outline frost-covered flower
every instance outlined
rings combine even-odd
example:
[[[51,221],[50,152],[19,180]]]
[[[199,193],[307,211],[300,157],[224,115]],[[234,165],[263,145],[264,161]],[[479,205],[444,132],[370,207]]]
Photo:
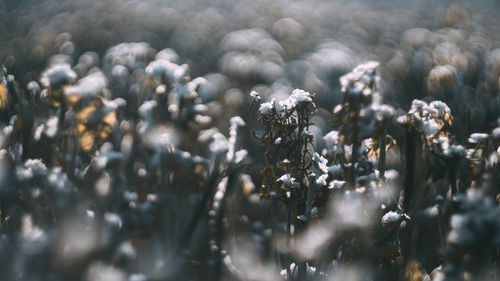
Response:
[[[480,142],[488,137],[488,134],[484,133],[472,133],[468,139],[469,143],[474,144],[476,144]]]
[[[95,96],[100,95],[104,92],[109,82],[103,72],[99,71],[95,71],[86,76],[79,80],[73,85],[69,86],[64,89],[64,92],[68,101],[72,104],[74,104],[82,98]]]
[[[250,94],[250,95],[252,99],[252,100],[259,101],[261,100],[261,96],[256,91],[252,91]]]
[[[68,85],[72,83],[76,80],[77,76],[75,72],[71,68],[69,64],[57,64],[45,70],[42,74],[40,80],[43,86],[48,88],[57,89],[63,86]]]
[[[275,109],[275,101],[274,97],[271,101],[264,103],[261,104],[259,108],[259,112],[262,114],[266,115],[267,114],[271,114],[273,109],[274,111]]]
[[[315,153],[313,157],[313,162],[318,168],[320,170],[324,173],[327,174],[328,172],[328,168],[327,163],[328,165],[328,160],[323,157],[317,153]]]
[[[412,106],[406,117],[407,121],[429,139],[430,139],[438,135],[438,133],[443,131],[447,127],[451,126],[452,118],[450,110],[446,104],[440,101],[434,101],[428,104],[423,101],[419,100],[415,100],[412,102]]]
[[[460,194],[457,196],[458,212],[451,217],[451,230],[448,235],[447,240],[449,244],[445,252],[444,272],[447,278],[451,280],[455,276],[466,273],[473,277],[484,277],[493,272],[487,269],[491,266],[483,261],[485,257],[491,257],[491,250],[500,246],[500,210],[497,205],[480,191],[472,188],[465,194]],[[469,259],[457,258],[465,256]]]
[[[282,182],[283,183],[285,187],[290,188],[297,187],[299,186],[299,182],[298,184],[293,176],[292,178],[290,174],[284,174],[275,181],[280,182]]]
[[[111,67],[117,65],[122,65],[132,70],[135,69],[144,67],[144,63],[155,55],[155,50],[151,48],[149,44],[145,42],[129,42],[127,43],[122,43],[112,47],[106,53],[104,58],[104,62],[106,66]]]

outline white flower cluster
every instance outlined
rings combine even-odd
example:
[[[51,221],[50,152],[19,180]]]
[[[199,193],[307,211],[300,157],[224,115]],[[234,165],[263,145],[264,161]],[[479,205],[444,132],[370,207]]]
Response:
[[[81,98],[86,97],[93,97],[98,95],[102,95],[106,89],[108,85],[108,81],[106,77],[102,71],[98,70],[78,80],[75,84],[65,88],[64,92],[70,102],[74,103]]]
[[[386,123],[391,120],[395,113],[393,107],[381,103],[381,99],[377,89],[377,81],[379,78],[376,73],[376,69],[380,63],[373,61],[359,65],[351,72],[341,77],[340,82],[342,87],[343,97],[343,102],[334,107],[335,123],[339,126],[348,127],[353,126],[352,131],[356,131],[356,141],[374,136],[378,130],[381,134],[385,129]]]
[[[434,101],[429,104],[423,101],[417,99],[412,102],[412,106],[410,110],[406,116],[406,121],[402,118],[398,119],[400,121],[405,122],[409,122],[425,135],[430,138],[434,137],[437,133],[441,131],[445,124],[451,125],[451,121],[452,119],[450,110],[448,106],[444,103],[440,101]]]
[[[296,183],[296,179],[289,174],[283,174],[279,179],[278,177],[277,182],[282,182],[285,187],[290,188],[297,188],[301,185],[297,182]]]
[[[375,70],[378,67],[379,63],[375,61],[369,61],[369,62],[359,65],[350,72],[344,76],[340,77],[340,83],[342,87],[342,92],[346,93],[349,99],[358,98],[362,96],[372,99],[376,102],[380,101],[379,100],[378,93],[375,91],[373,86],[376,84],[377,76]]]
[[[259,108],[259,112],[264,115],[268,115],[274,112],[280,114],[284,112],[290,112],[294,110],[298,107],[309,107],[313,109],[316,107],[313,101],[313,95],[303,90],[299,89],[295,89],[289,97],[284,100],[278,101],[274,98],[270,101],[261,104]],[[260,100],[260,96],[255,92],[250,93],[253,99]]]
[[[77,77],[76,73],[72,70],[70,64],[57,64],[47,69],[43,72],[41,76],[40,81],[44,87],[57,89],[65,85],[69,85],[75,81]]]
[[[441,137],[433,139],[433,143],[438,145],[439,147],[439,152],[444,156],[448,158],[452,158],[461,157],[465,156],[465,149],[462,145],[452,144],[450,143],[450,139],[447,137]]]
[[[122,43],[115,46],[109,49],[106,54],[104,58],[105,64],[113,66],[118,65],[122,65],[130,69],[143,68],[144,63],[148,60],[148,58],[153,57],[155,53],[154,49],[152,49],[148,43],[142,42],[132,42],[130,43]]]

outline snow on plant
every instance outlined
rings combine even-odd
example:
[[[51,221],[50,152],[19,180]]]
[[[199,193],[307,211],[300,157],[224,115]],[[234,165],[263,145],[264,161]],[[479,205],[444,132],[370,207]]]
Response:
[[[370,251],[374,249],[365,244],[350,244],[342,238],[343,233],[349,232],[368,240],[378,241],[377,243],[395,243],[393,258],[401,255],[397,241],[397,233],[400,223],[410,218],[392,201],[390,205],[396,209],[387,213],[380,223],[386,229],[384,233],[391,233],[390,239],[371,234],[373,216],[378,216],[375,210],[389,198],[378,191],[385,169],[383,164],[386,151],[393,143],[386,144],[386,129],[394,114],[392,107],[382,104],[376,86],[377,77],[375,71],[378,64],[373,62],[359,66],[341,78],[343,102],[334,109],[334,125],[339,128],[324,135],[325,145],[322,154],[315,152],[308,126],[312,124],[307,120],[315,112],[314,96],[302,90],[294,90],[291,95],[282,100],[272,99],[264,103],[258,93],[251,92],[252,105],[258,105],[259,117],[258,121],[264,128],[264,134],[258,137],[266,149],[261,194],[263,198],[279,198],[288,209],[285,251],[287,258],[283,266],[287,277],[292,281],[294,274],[290,266],[294,260],[298,263],[298,276],[305,276],[306,260],[316,259],[326,254],[318,248],[334,244],[339,249],[356,252],[355,248]],[[314,217],[323,224],[317,227],[312,226],[312,209],[316,209]],[[293,246],[289,243],[297,238],[299,245]],[[295,226],[295,233],[291,234],[291,226]],[[378,163],[373,161],[373,156],[377,156]],[[396,219],[384,219],[390,215]],[[371,202],[366,201],[365,197],[371,198]],[[377,163],[380,172],[376,171]]]
[[[428,104],[420,100],[413,100],[411,108],[407,114],[405,121],[402,117],[399,122],[407,123],[418,131],[422,136],[429,147],[433,140],[440,137],[447,137],[450,126],[451,127],[453,119],[449,107],[444,103],[440,101],[434,101]]]
[[[246,0],[236,5],[227,1],[200,5],[199,1],[175,1],[170,5],[157,5],[156,1],[104,1],[89,8],[85,1],[59,1],[56,8],[47,1],[4,1],[2,19],[19,25],[3,25],[0,76],[0,280],[232,280],[498,280],[498,211],[500,172],[500,100],[497,96],[500,71],[499,35],[491,30],[490,17],[476,16],[492,5],[450,5],[441,18],[434,18],[441,13],[421,13],[420,3],[378,7],[364,1],[350,5],[321,1],[265,3]],[[410,109],[399,118],[403,127],[392,121],[395,114]],[[364,57],[381,61],[369,62],[352,69]],[[105,50],[107,42],[124,42]],[[83,28],[91,21],[92,37]],[[164,44],[168,48],[157,51],[154,47]],[[258,140],[249,138],[252,129]]]
[[[377,79],[376,70],[378,63],[373,61],[358,66],[351,72],[340,78],[343,95],[342,102],[334,108],[334,124],[338,129],[327,134],[324,139],[327,146],[326,156],[335,164],[341,164],[343,168],[347,170],[350,175],[347,179],[352,185],[365,181],[366,176],[371,173],[373,169],[360,168],[364,165],[372,165],[367,162],[375,153],[378,160],[378,167],[381,178],[384,178],[385,170],[385,153],[393,143],[392,138],[387,145],[387,126],[394,114],[394,109],[390,106],[381,104],[381,98],[377,88]],[[364,151],[368,152],[366,156]]]
[[[489,279],[498,274],[498,269],[492,268],[491,264],[482,262],[486,256],[493,263],[498,262],[498,258],[494,258],[496,250],[499,246],[500,241],[499,237],[500,225],[499,215],[500,209],[487,197],[480,191],[475,189],[471,189],[465,194],[461,194],[458,199],[459,205],[459,211],[451,217],[451,230],[447,237],[448,245],[445,249],[445,258],[446,262],[443,267],[444,280],[464,280],[463,275],[468,278]],[[457,258],[466,256],[468,258]]]
[[[306,222],[310,219],[316,183],[326,184],[323,174],[327,169],[322,157],[314,153],[313,136],[309,129],[311,124],[310,117],[315,111],[314,95],[300,89],[295,89],[286,99],[280,100],[273,99],[267,102],[262,103],[259,95],[253,91],[251,94],[254,104],[258,104],[259,117],[258,121],[264,128],[264,134],[257,137],[265,147],[265,167],[262,173],[264,177],[262,182],[261,197],[276,197],[288,207],[287,229],[287,260],[285,264],[287,276],[291,276],[290,270],[291,258],[290,254],[291,248],[291,226],[300,226],[294,217],[300,216],[304,218]],[[300,264],[300,275],[304,274],[305,264]],[[313,169],[315,164],[319,170],[324,169],[316,175]]]
[[[204,105],[200,104],[200,100],[197,91],[207,83],[206,79],[199,77],[191,80],[189,76],[189,69],[187,64],[178,65],[165,59],[156,59],[148,64],[145,70],[147,77],[146,84],[155,91],[155,97],[158,115],[164,121],[174,121],[185,126],[190,121],[198,124],[202,126],[206,126],[210,124],[211,118],[202,114],[207,110]]]
[[[276,193],[281,200],[287,201],[286,192],[293,190],[286,186],[280,187],[278,179],[286,174],[301,186],[298,192],[304,196],[305,189],[307,178],[307,170],[312,164],[312,157],[311,148],[313,139],[311,133],[307,130],[311,124],[309,117],[314,113],[316,106],[313,101],[314,95],[299,89],[295,89],[289,97],[283,100],[277,101],[274,98],[270,101],[262,103],[259,95],[253,91],[251,95],[254,103],[258,103],[259,116],[258,121],[264,128],[264,134],[258,138],[266,148],[265,156],[266,160],[266,167],[263,172],[264,178],[262,195],[267,196],[272,192]]]

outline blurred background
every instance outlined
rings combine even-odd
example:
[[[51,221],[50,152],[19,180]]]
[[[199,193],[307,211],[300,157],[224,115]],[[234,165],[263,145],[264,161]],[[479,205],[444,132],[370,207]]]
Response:
[[[490,84],[487,71],[500,60],[495,50],[498,46],[498,1],[402,1],[398,0],[378,1],[202,1],[162,1],[158,0],[138,1],[112,0],[103,1],[85,0],[49,0],[45,1],[25,0],[5,0],[0,3],[0,61],[23,83],[36,80],[52,56],[61,53],[68,54],[74,65],[83,52],[92,51],[102,56],[111,46],[124,42],[147,42],[155,49],[171,48],[180,56],[180,62],[189,64],[192,77],[222,72],[233,83],[249,85],[262,84],[272,87],[302,88],[315,93],[327,109],[340,99],[334,94],[338,86],[338,77],[360,62],[370,59],[382,62],[383,82],[390,85],[383,92],[387,99],[407,106],[412,97],[441,94],[432,81],[441,73],[437,70],[430,76],[431,70],[440,65],[450,65],[456,79],[475,90],[482,80]],[[454,93],[466,99],[468,93]],[[499,87],[494,83],[491,90],[496,91]],[[414,84],[407,86],[403,81],[409,81]]]

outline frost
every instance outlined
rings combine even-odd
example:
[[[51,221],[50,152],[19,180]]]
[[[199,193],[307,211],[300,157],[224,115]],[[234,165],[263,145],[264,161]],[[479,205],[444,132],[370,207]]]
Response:
[[[22,217],[21,234],[23,238],[26,242],[30,242],[41,241],[45,240],[46,236],[44,231],[39,227],[35,225],[33,221],[33,217],[30,215],[23,215]]]
[[[284,183],[293,183],[295,182],[295,178],[291,177],[290,174],[284,174],[284,175],[277,179],[277,181],[280,181]]]
[[[323,140],[325,144],[326,155],[330,156],[334,154],[338,154],[342,152],[342,147],[339,146],[339,136],[338,131],[334,130],[332,130],[323,137]]]
[[[155,59],[158,60],[160,59],[169,61],[173,63],[177,63],[179,59],[179,58],[178,54],[172,49],[170,48],[166,48],[161,50],[156,54]]]
[[[449,138],[445,137],[440,137],[438,138],[433,140],[433,142],[439,145],[440,151],[444,156],[449,157],[464,157],[466,153],[464,147],[460,145],[458,145],[450,144],[450,142]]]
[[[178,144],[179,139],[176,131],[174,128],[161,125],[156,125],[145,131],[142,137],[144,144],[148,147],[155,150],[163,151],[169,148],[174,147]]]
[[[180,83],[182,77],[186,76],[187,65],[180,66],[168,60],[163,59],[159,59],[152,62],[147,66],[145,70],[148,75],[159,82],[166,80],[171,82]]]
[[[281,182],[283,183],[285,187],[290,188],[297,188],[300,186],[299,183],[296,182],[294,177],[291,177],[290,174],[285,174],[276,180],[277,182]]]
[[[350,98],[355,98],[361,96],[369,96],[376,95],[376,93],[372,91],[372,86],[375,85],[376,80],[375,69],[378,67],[379,63],[374,61],[371,61],[364,64],[359,65],[356,67],[349,73],[341,77],[340,78],[340,83],[342,87],[342,92],[346,93]],[[375,101],[378,102],[378,97],[375,97]]]
[[[115,46],[109,49],[106,54],[104,58],[105,62],[112,65],[122,65],[127,67],[130,69],[134,69],[138,68],[143,65],[144,61],[145,61],[154,54],[154,50],[150,46],[148,43],[142,42],[131,42],[129,43],[122,43]]]
[[[231,126],[237,127],[241,126],[245,126],[246,124],[240,116],[233,116],[235,117],[231,117],[230,122]]]
[[[482,133],[472,133],[468,139],[469,143],[475,144],[480,142],[488,137],[488,134]]]
[[[333,145],[338,143],[339,139],[338,131],[334,130],[333,130],[326,134],[323,138],[327,145],[328,144]]]
[[[320,185],[325,186],[327,185],[327,181],[326,181],[328,177],[328,174],[324,174],[320,176],[316,179],[316,184]]]
[[[61,86],[70,84],[76,80],[77,76],[75,72],[71,68],[69,64],[57,64],[46,70],[42,74],[40,81],[44,87],[48,87],[57,88],[61,87]]]
[[[447,105],[440,101],[432,101],[429,105],[423,101],[419,100],[413,100],[411,108],[407,115],[407,119],[419,130],[428,137],[434,137],[443,127],[446,123],[451,124],[452,117],[449,109]],[[402,123],[407,123],[405,122],[399,122]]]
[[[86,272],[84,280],[89,281],[93,281],[97,280],[104,281],[126,281],[126,273],[120,269],[100,262],[97,262],[90,265]]]
[[[34,135],[34,139],[38,141],[42,137],[42,133],[46,136],[50,138],[54,138],[56,135],[58,130],[57,126],[58,122],[58,117],[52,116],[50,118],[43,123],[38,126],[35,130]]]
[[[315,153],[313,157],[313,160],[321,171],[326,174],[327,172],[328,174],[328,165],[327,167],[328,162],[327,159],[326,159],[317,153]]]
[[[492,132],[491,134],[494,139],[496,140],[500,140],[500,128],[495,128]]]
[[[338,180],[334,180],[330,182],[328,188],[331,189],[341,189],[345,186],[346,182],[344,181]]]
[[[431,217],[437,217],[439,214],[439,210],[437,206],[431,206],[433,207],[426,208],[424,212],[425,212],[425,214]]]
[[[267,115],[272,113],[272,112],[275,108],[275,104],[276,102],[274,98],[269,102],[263,103],[262,103],[259,108],[259,112],[264,115]]]
[[[31,81],[26,85],[26,89],[29,91],[33,93],[35,92],[39,92],[40,90],[40,85],[35,81]]]
[[[46,166],[42,161],[41,159],[27,159],[24,164],[24,168],[18,168],[17,170],[17,174],[19,178],[26,179],[31,179],[34,177],[40,177],[45,176],[48,174],[48,170]]]
[[[209,150],[214,156],[220,153],[225,153],[228,151],[229,147],[229,142],[225,136],[221,133],[219,131],[217,128],[210,128],[212,129],[205,130],[200,132],[200,134],[198,138],[199,141],[205,143],[209,143],[209,147],[208,145]]]
[[[242,118],[238,116],[237,116],[230,118],[230,130],[229,134],[230,134],[228,146],[227,159],[230,162],[239,163],[246,156],[247,152],[246,150],[239,151],[239,155],[237,156],[235,151],[236,149],[237,144],[238,128],[246,125]]]
[[[391,227],[395,224],[399,223],[406,219],[411,219],[405,214],[401,214],[397,212],[392,211],[388,211],[382,218],[381,221],[383,226],[386,227]]]
[[[259,108],[259,112],[264,115],[271,114],[273,109],[278,113],[286,112],[290,112],[294,111],[298,107],[304,108],[306,107],[314,110],[316,106],[315,105],[312,98],[313,96],[309,93],[305,91],[299,89],[295,89],[290,96],[282,100],[277,101],[275,97],[272,98],[271,101],[261,104]]]
[[[74,103],[78,98],[88,96],[94,96],[102,93],[107,86],[108,85],[108,81],[104,74],[100,71],[96,71],[88,75],[77,81],[74,85],[67,87],[64,91],[67,96],[69,96]]]
[[[429,106],[432,108],[436,109],[439,118],[440,117],[444,117],[445,115],[450,113],[450,109],[449,108],[444,102],[440,101],[434,101],[429,104]]]
[[[251,98],[256,101],[260,101],[261,100],[261,96],[256,91],[252,91],[250,94]]]
[[[374,107],[376,114],[377,120],[386,120],[390,119],[395,115],[395,111],[393,107],[388,105],[382,104],[380,105],[371,105]]]
[[[300,89],[295,89],[289,99],[290,100],[290,104],[294,106],[293,107],[306,103],[312,103],[312,101],[313,101],[310,93]]]
[[[400,115],[402,116],[398,116],[396,120],[399,124],[406,124],[408,120],[406,115]]]
[[[333,165],[328,167],[328,173],[335,177],[338,176],[340,176],[342,169],[343,168],[339,165]]]
[[[131,275],[130,275],[127,281],[147,281],[148,279],[146,275],[142,274],[133,274]]]
[[[234,158],[234,163],[236,164],[240,163],[247,157],[248,153],[248,151],[244,149],[236,152]]]
[[[439,128],[438,123],[434,120],[426,120],[421,123],[421,127],[420,127],[423,133],[427,135],[433,135],[438,132]]]
[[[398,222],[401,220],[402,216],[396,212],[392,211],[387,212],[382,218],[382,224],[385,225],[393,224]]]

